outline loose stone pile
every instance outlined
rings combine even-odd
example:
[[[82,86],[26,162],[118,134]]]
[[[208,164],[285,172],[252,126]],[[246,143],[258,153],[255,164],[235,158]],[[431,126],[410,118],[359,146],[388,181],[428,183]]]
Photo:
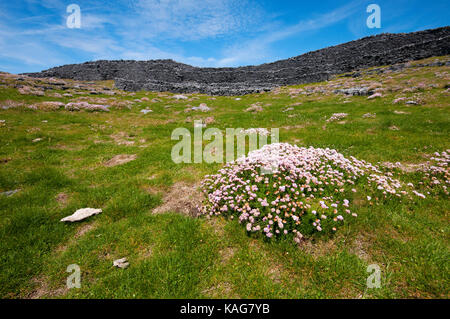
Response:
[[[197,92],[215,95],[240,95],[268,91],[280,86],[325,81],[330,79],[333,75],[357,71],[350,77],[358,77],[361,70],[372,67],[402,63],[409,61],[450,54],[450,26],[436,29],[404,34],[381,34],[312,52],[288,59],[260,65],[234,68],[199,68],[169,60],[131,61],[97,61],[57,67],[41,72],[27,74],[34,77],[51,77],[80,80],[115,80],[116,87],[128,91],[148,90],[153,91],[167,91],[179,93],[188,93]],[[369,95],[372,90],[368,88],[361,88],[357,90],[340,92],[349,95]]]

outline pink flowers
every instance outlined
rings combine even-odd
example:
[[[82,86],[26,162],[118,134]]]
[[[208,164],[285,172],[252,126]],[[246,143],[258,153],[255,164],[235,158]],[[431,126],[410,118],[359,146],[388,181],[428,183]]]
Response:
[[[343,214],[346,213],[349,221],[358,214],[349,211],[350,201],[346,198],[353,198],[359,184],[374,191],[375,200],[401,197],[409,194],[400,181],[393,178],[391,174],[384,174],[381,168],[363,160],[359,160],[351,156],[347,158],[333,149],[310,148],[299,147],[285,143],[268,144],[258,150],[250,152],[247,156],[227,164],[213,176],[206,176],[202,183],[202,189],[206,196],[205,203],[201,209],[204,214],[237,217],[249,232],[261,232],[268,238],[283,236],[292,236],[299,233],[310,236],[315,232],[335,232],[344,220]],[[266,174],[262,169],[269,166],[278,168],[273,174]],[[416,196],[424,198],[423,194],[413,191]],[[372,200],[372,196],[367,196],[368,201]],[[296,240],[300,242],[299,236]]]

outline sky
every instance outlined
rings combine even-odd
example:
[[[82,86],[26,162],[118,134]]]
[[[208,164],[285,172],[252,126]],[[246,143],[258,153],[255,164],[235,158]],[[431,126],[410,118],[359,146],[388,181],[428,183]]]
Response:
[[[0,70],[12,73],[34,72],[65,64],[80,63],[88,61],[121,59],[128,60],[168,59],[196,66],[221,67],[255,65],[292,57],[311,51],[381,33],[411,32],[450,25],[450,0],[354,0],[350,1],[330,0],[280,0],[276,1],[262,0],[92,0],[0,0]],[[366,11],[369,4],[376,4],[380,7],[381,28],[371,28],[367,27],[367,19],[373,12]],[[72,11],[66,12],[71,3],[80,7],[80,28],[70,28]]]

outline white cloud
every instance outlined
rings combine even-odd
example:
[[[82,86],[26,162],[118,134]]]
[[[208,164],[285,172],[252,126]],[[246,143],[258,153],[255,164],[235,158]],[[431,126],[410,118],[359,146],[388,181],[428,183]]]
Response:
[[[304,32],[321,29],[340,22],[354,14],[356,10],[361,9],[361,1],[358,0],[339,8],[311,19],[299,21],[297,24],[274,31],[266,33],[244,43],[235,44],[225,49],[223,53],[224,58],[218,61],[218,66],[234,66],[248,63],[251,64],[257,61],[262,61],[271,56],[270,50],[270,46],[276,42]]]
[[[187,40],[196,40],[228,34],[235,32],[243,32],[248,28],[255,25],[261,19],[263,14],[258,5],[252,4],[245,0],[135,0],[134,5],[136,15],[124,22],[124,25],[137,27],[142,31],[138,33],[140,37],[149,38],[163,35],[162,36],[169,38]],[[131,28],[131,32],[135,28]]]

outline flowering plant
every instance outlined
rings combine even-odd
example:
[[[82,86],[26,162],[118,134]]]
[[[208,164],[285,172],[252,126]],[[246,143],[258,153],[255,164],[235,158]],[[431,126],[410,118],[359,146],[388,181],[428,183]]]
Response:
[[[268,238],[287,236],[292,236],[296,242],[300,242],[304,236],[309,236],[318,232],[333,232],[348,219],[354,218],[358,215],[350,210],[350,200],[352,192],[356,192],[355,184],[359,184],[377,198],[399,197],[408,194],[400,181],[391,177],[392,173],[384,174],[379,167],[353,157],[347,158],[335,150],[309,147],[310,148],[299,147],[285,143],[277,143],[263,146],[261,149],[250,152],[247,156],[227,164],[214,175],[207,175],[202,183],[202,188],[207,198],[201,208],[202,213],[210,216],[223,215],[238,219],[246,228],[248,232],[261,232]],[[278,168],[270,174],[264,174],[264,169],[269,166]],[[371,201],[372,197],[367,195],[367,200]]]

